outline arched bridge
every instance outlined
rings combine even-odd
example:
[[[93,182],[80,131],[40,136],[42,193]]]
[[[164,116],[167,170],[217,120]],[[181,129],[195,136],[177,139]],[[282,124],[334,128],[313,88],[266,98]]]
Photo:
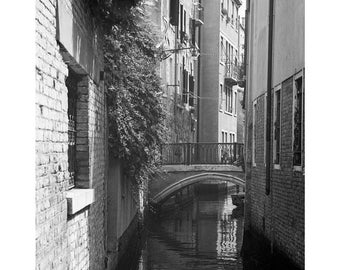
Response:
[[[237,143],[179,143],[177,144],[167,144],[162,146],[162,162],[163,164],[161,172],[155,175],[151,181],[149,187],[151,201],[154,203],[161,203],[177,191],[189,185],[205,181],[228,181],[243,187],[245,186],[243,166],[243,144]]]

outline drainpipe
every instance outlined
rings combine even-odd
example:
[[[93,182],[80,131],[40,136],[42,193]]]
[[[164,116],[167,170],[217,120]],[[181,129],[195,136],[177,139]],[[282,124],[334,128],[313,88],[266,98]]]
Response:
[[[196,107],[197,111],[196,115],[197,119],[196,133],[196,142],[200,142],[200,135],[199,137],[200,125],[200,88],[201,78],[200,80],[201,64],[201,57],[199,54],[198,59],[197,78],[197,100]],[[198,42],[199,50],[201,50],[201,27],[198,27]]]
[[[273,192],[270,192],[271,186],[271,136],[272,132],[271,128],[272,114],[271,109],[272,111],[272,97],[271,93],[272,85],[272,74],[273,52],[272,54],[273,48],[273,34],[274,12],[274,0],[269,0],[269,17],[268,40],[268,65],[267,88],[267,111],[266,134],[266,195],[270,195],[270,217],[271,221],[270,226],[270,250],[272,255],[273,253],[274,236],[273,217]]]
[[[268,59],[267,82],[267,110],[266,133],[266,195],[270,195],[271,177],[271,129],[272,111],[271,113],[272,105],[271,91],[272,87],[272,66],[273,58],[272,54],[273,40],[273,22],[274,0],[269,0],[269,18],[268,41]]]
[[[175,25],[175,49],[174,54],[175,58],[174,79],[175,90],[174,97],[174,129],[176,135],[177,133],[177,120],[176,116],[177,108],[177,79],[177,56],[178,50],[177,52],[178,44],[177,40],[178,36],[178,23],[176,27]],[[174,136],[176,136],[175,141],[177,144],[177,135]]]
[[[245,32],[244,51],[244,60],[243,58],[244,64],[243,62],[244,68],[244,75],[245,81],[243,99],[243,104],[242,108],[245,109],[246,107],[246,99],[248,80],[246,79],[248,64],[247,58],[248,54],[248,28],[249,12],[250,4],[249,0],[247,0],[246,4],[245,19]]]

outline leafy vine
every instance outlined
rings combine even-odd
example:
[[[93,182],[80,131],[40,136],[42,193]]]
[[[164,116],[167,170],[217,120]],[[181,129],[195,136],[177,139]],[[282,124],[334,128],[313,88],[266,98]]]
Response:
[[[157,38],[140,9],[142,7],[126,6],[111,10],[110,22],[106,32],[104,47],[105,75],[105,83],[108,90],[108,110],[109,144],[111,154],[123,161],[124,171],[128,177],[135,180],[140,187],[145,187],[150,176],[156,170],[160,157],[160,146],[163,142],[166,131],[164,124],[165,113],[161,101],[162,92],[160,79],[157,73],[157,69],[159,65],[157,58],[158,52],[155,46]]]

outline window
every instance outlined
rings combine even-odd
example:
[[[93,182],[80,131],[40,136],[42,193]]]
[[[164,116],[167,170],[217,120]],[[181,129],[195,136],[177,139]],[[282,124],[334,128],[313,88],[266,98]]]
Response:
[[[228,47],[229,45],[227,40],[226,39],[225,48],[226,62],[227,63],[229,55],[228,54]]]
[[[77,83],[78,83],[76,75],[70,68],[69,70],[69,75],[66,80],[66,84],[68,91],[68,163],[69,179],[69,183],[68,188],[71,188],[75,186],[76,168],[76,116],[77,94]]]
[[[188,73],[185,68],[185,58],[183,55],[182,62],[182,68],[183,66],[182,73],[182,99],[183,103],[188,103]]]
[[[278,88],[274,91],[274,126],[273,130],[274,134],[274,138],[273,143],[274,143],[273,148],[273,152],[274,164],[280,164],[281,137],[281,90],[282,89]]]
[[[184,24],[183,22],[184,26],[184,30],[183,30],[185,34],[186,32],[186,12],[184,9]]]
[[[252,165],[255,166],[256,166],[256,125],[257,127],[256,123],[257,103],[258,102],[254,101],[253,106],[253,121],[252,138]]]
[[[294,80],[293,93],[293,166],[302,166],[303,136],[303,80],[302,73],[297,79],[296,76]]]
[[[234,113],[236,116],[237,110],[237,92],[235,92],[235,98],[234,109]]]
[[[173,64],[173,60],[171,56],[169,62],[170,67],[169,82],[170,85],[173,85],[174,83],[173,74],[174,74],[173,70],[174,68]]]
[[[223,46],[224,48],[223,43],[224,42],[223,37],[221,37],[220,46],[220,59],[221,63],[223,60]]]
[[[231,19],[231,23],[234,24],[234,20],[235,16],[234,13],[235,5],[233,1],[232,3],[232,12]]]
[[[222,130],[222,142],[223,144],[225,139],[224,136],[224,132]]]
[[[171,0],[170,5],[169,15],[170,19],[170,23],[173,25],[178,26],[178,21],[179,5],[179,0]]]
[[[232,88],[229,86],[227,86],[227,109],[226,107],[227,112],[232,113],[233,109],[232,106],[233,108],[233,95]]]
[[[238,12],[238,8],[235,4],[235,21],[236,31],[238,31],[239,25],[240,24],[239,19]]]
[[[180,31],[178,31],[180,35],[181,42],[183,42],[183,5],[180,5]]]
[[[220,84],[220,109],[224,108],[223,107],[223,86],[224,85]]]

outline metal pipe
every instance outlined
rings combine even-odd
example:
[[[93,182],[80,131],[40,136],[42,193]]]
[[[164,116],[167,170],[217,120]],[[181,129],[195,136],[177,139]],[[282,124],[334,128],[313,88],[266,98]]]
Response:
[[[272,134],[271,130],[272,112],[272,99],[271,95],[272,83],[272,67],[273,57],[272,53],[273,49],[273,27],[274,17],[273,19],[274,13],[274,0],[269,0],[269,17],[268,40],[268,58],[267,81],[267,110],[266,133],[266,195],[270,195],[271,179],[271,134]]]

